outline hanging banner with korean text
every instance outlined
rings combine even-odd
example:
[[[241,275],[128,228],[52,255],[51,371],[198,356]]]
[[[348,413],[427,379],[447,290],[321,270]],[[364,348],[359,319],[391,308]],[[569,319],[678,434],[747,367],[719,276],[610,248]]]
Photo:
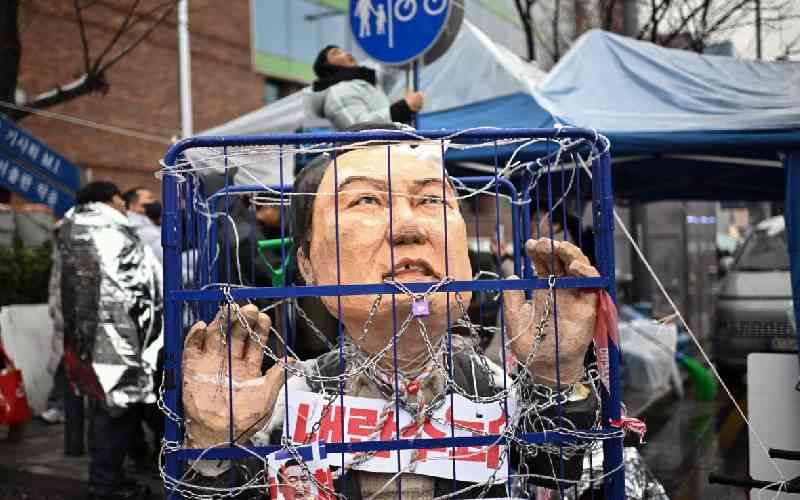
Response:
[[[57,216],[61,216],[74,205],[75,197],[74,192],[66,189],[35,171],[24,166],[19,162],[8,157],[4,151],[0,150],[0,185],[11,191],[20,195],[32,202],[45,204],[52,209]]]
[[[346,396],[337,399],[328,407],[323,396],[317,393],[297,391],[289,395],[289,433],[295,443],[318,441],[329,443],[373,441],[389,441],[397,439],[397,420],[395,403],[377,399]],[[505,479],[508,458],[501,440],[485,446],[407,449],[400,451],[400,468],[410,473],[445,478],[455,478],[459,481],[479,483],[489,481],[496,469],[498,481]],[[399,415],[400,439],[435,439],[503,434],[506,424],[506,416],[500,403],[476,403],[456,394],[451,402],[450,397],[422,423],[415,422],[411,415],[401,408]],[[395,474],[398,469],[397,451],[381,450],[367,453],[344,453],[344,463],[360,470]],[[331,466],[340,467],[342,462],[342,454],[328,453]],[[515,403],[509,398],[509,414],[513,415]]]
[[[75,191],[80,188],[80,169],[65,158],[4,116],[0,115],[0,185],[34,202],[48,205],[59,217],[74,204]]]

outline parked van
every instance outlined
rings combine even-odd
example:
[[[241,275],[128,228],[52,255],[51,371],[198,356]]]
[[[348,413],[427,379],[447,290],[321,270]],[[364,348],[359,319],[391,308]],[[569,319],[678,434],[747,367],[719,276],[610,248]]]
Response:
[[[768,218],[758,224],[736,253],[723,279],[715,308],[715,326],[713,334],[714,357],[718,368],[729,371],[745,371],[747,355],[752,352],[797,352],[797,342],[794,321],[788,249],[785,234],[785,224],[783,216]]]

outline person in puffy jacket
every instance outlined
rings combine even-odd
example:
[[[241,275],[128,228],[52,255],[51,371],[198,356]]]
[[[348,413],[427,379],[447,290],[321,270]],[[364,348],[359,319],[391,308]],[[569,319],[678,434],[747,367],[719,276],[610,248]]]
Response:
[[[422,92],[409,92],[404,99],[391,103],[388,97],[376,84],[376,74],[374,70],[357,64],[351,53],[337,46],[329,45],[322,49],[316,58],[313,68],[318,79],[313,83],[312,92],[309,97],[309,104],[314,113],[329,120],[337,130],[343,130],[357,124],[368,122],[389,122],[410,123],[415,113],[421,110],[424,104],[424,96]]]
[[[134,227],[137,234],[144,244],[151,248],[159,263],[163,263],[163,250],[161,244],[161,230],[159,225],[161,214],[161,206],[152,191],[146,188],[139,186],[126,191],[123,195],[126,207],[126,214],[130,222]]]

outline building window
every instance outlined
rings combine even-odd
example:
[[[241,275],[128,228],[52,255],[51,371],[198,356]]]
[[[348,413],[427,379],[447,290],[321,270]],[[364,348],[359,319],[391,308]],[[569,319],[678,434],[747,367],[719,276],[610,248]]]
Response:
[[[268,104],[294,93],[302,89],[303,85],[298,83],[274,78],[265,78],[264,83],[264,103]]]

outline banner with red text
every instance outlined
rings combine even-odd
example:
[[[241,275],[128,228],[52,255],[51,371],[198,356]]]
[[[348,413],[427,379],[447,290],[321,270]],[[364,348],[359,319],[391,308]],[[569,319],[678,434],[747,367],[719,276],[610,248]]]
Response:
[[[289,393],[289,433],[295,443],[319,441],[329,443],[373,441],[388,441],[397,439],[397,419],[394,402],[370,398],[345,396],[339,397],[326,409],[325,399],[318,393],[300,391]],[[475,403],[459,395],[454,395],[452,407],[450,397],[432,414],[431,418],[419,424],[413,420],[410,414],[401,408],[399,415],[400,439],[424,439],[503,434],[507,420],[502,403]],[[508,459],[501,443],[488,446],[400,450],[400,468],[405,472],[445,478],[454,478],[460,481],[480,483],[488,481],[496,469],[500,471],[497,475],[498,480],[505,478]],[[358,453],[344,453],[344,464],[360,470],[395,474],[398,470],[397,451],[379,451],[370,454]],[[329,462],[332,467],[342,467],[342,454],[328,453]],[[509,414],[514,415],[514,401],[508,399]],[[314,424],[319,421],[320,425],[316,429]],[[314,435],[308,436],[311,431],[316,431]]]

